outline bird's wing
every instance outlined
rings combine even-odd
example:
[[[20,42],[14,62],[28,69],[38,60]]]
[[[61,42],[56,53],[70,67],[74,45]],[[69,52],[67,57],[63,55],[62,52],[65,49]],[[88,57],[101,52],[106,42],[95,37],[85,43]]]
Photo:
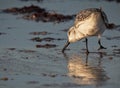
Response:
[[[97,8],[88,8],[90,9],[86,9],[81,11],[77,14],[75,21],[75,24],[77,24],[77,23],[86,19],[94,12],[99,12],[101,10]]]
[[[79,22],[84,20],[90,16],[92,12],[88,10],[83,10],[77,14],[75,21],[75,25]]]
[[[88,8],[90,9],[86,9],[79,12],[76,17],[75,21],[74,25],[75,23],[75,25],[81,21],[83,21],[87,19],[93,12],[100,12],[104,22],[106,26],[107,27],[109,23],[108,22],[107,15],[103,12],[101,8],[100,9],[98,8]]]

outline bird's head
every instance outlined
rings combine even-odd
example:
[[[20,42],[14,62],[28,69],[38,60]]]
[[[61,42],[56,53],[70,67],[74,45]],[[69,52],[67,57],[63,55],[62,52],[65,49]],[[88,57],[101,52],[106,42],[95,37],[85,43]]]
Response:
[[[79,31],[75,26],[73,26],[69,29],[68,34],[68,41],[71,42],[75,42],[82,39],[83,37],[84,39],[84,34],[83,34],[80,32]]]

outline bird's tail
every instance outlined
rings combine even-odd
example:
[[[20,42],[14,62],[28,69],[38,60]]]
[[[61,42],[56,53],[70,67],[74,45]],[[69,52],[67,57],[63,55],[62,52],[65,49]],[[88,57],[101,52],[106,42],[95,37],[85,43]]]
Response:
[[[116,25],[113,23],[109,23],[107,29],[110,30],[119,30],[120,32],[120,25]]]

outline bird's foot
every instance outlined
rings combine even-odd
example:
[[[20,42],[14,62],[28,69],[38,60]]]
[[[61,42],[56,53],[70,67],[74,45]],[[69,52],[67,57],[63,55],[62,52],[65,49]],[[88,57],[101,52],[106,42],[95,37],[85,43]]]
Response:
[[[99,50],[104,49],[108,49],[106,48],[101,45],[98,49]]]
[[[88,49],[86,51],[86,55],[88,55],[90,53]]]

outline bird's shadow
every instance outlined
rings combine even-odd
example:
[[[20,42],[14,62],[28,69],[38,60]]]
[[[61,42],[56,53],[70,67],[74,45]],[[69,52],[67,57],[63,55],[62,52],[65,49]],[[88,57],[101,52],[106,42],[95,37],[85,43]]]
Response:
[[[102,52],[92,52],[88,54],[85,54],[85,52],[83,56],[83,53],[78,54],[69,54],[69,55],[65,53],[63,53],[63,54],[67,61],[68,74],[71,79],[76,83],[82,85],[82,84],[85,85],[93,85],[100,86],[104,84],[105,84],[105,83],[109,78],[106,74],[105,70],[103,68],[102,63],[102,59],[104,55],[104,53]],[[95,57],[94,54],[97,54]],[[81,57],[84,56],[86,57]]]

